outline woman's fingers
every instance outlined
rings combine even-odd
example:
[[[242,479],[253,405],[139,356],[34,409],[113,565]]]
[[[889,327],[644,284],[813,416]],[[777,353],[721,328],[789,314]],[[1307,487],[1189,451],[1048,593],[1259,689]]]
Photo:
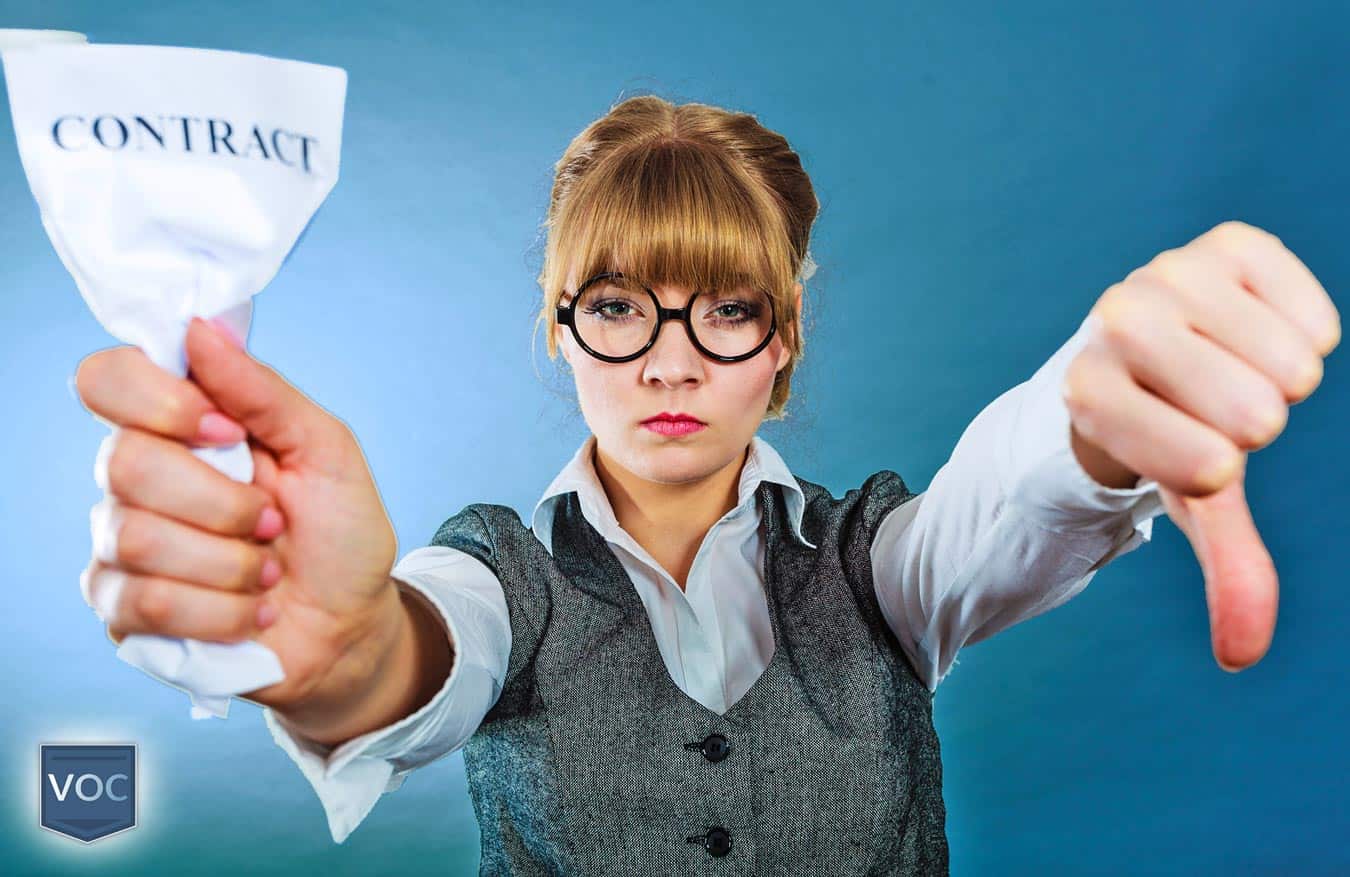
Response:
[[[243,440],[246,434],[242,426],[224,415],[196,384],[189,380],[175,377],[152,362],[139,347],[122,346],[95,352],[80,362],[75,375],[76,389],[83,404],[98,418],[111,425],[133,427],[195,445],[232,444]]]
[[[212,534],[145,509],[125,504],[108,495],[90,510],[95,560],[132,573],[178,579],[208,588],[242,593],[262,591],[274,585],[282,576],[281,562],[272,546]]]
[[[1075,427],[1084,436],[1132,471],[1186,495],[1207,495],[1225,484],[1242,453],[1225,435],[1140,386],[1112,356],[1090,346],[1082,350],[1070,365],[1062,390]]]
[[[1118,360],[1122,378],[1131,377],[1143,387],[1215,429],[1243,450],[1255,450],[1270,444],[1288,424],[1288,405],[1281,387],[1250,362],[1188,325],[1184,312],[1167,290],[1141,278],[1128,291],[1108,300],[1104,297],[1097,341],[1107,349],[1100,351]],[[1231,293],[1232,300],[1249,299],[1256,307],[1266,307],[1244,293]],[[1111,402],[1098,393],[1101,403]],[[1272,326],[1278,316],[1270,314]]]
[[[1311,349],[1304,331],[1272,303],[1252,294],[1240,285],[1241,277],[1221,255],[1209,247],[1188,247],[1183,250],[1165,251],[1127,277],[1126,284],[1152,289],[1158,295],[1169,298],[1180,311],[1181,319],[1197,332],[1221,346],[1272,382],[1289,405],[1306,399],[1320,382],[1323,369],[1318,351]]]
[[[272,597],[222,591],[164,577],[141,575],[94,560],[84,576],[88,602],[108,627],[109,638],[118,645],[126,635],[140,633],[217,642],[236,642],[248,639],[271,624],[276,615]]]
[[[96,458],[95,478],[99,486],[125,504],[148,510],[206,531],[226,536],[270,540],[283,530],[283,519],[270,494],[258,485],[234,481],[197,457],[182,443],[135,428],[115,428],[103,441]]]
[[[250,436],[248,441],[254,467],[253,483],[264,491],[271,497],[279,498],[278,466],[275,456],[254,437]]]

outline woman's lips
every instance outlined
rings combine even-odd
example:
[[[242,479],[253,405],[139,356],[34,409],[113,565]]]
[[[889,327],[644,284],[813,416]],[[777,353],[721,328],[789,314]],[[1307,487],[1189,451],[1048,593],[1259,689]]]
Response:
[[[652,419],[641,423],[643,427],[662,435],[671,436],[684,436],[706,428],[706,424],[691,420]]]

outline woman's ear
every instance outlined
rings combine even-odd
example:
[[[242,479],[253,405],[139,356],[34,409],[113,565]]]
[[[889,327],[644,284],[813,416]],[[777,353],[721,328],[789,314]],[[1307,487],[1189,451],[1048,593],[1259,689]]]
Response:
[[[571,361],[568,346],[566,342],[567,336],[567,332],[564,326],[555,324],[554,329],[556,346],[561,353],[569,368],[571,367]]]

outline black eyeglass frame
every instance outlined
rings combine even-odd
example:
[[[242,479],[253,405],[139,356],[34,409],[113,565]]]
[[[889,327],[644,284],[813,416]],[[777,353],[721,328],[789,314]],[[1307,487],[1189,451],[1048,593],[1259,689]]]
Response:
[[[588,346],[581,336],[574,322],[575,305],[586,289],[600,280],[626,277],[620,272],[604,272],[589,279],[579,287],[568,304],[556,306],[556,320],[558,324],[568,326],[579,346],[593,357],[606,362],[615,363],[629,362],[642,356],[654,345],[666,320],[678,320],[684,323],[686,334],[693,345],[703,355],[717,362],[732,363],[747,360],[758,354],[772,341],[777,329],[776,312],[770,300],[771,324],[763,341],[747,353],[734,356],[723,356],[710,351],[699,342],[692,328],[690,318],[693,302],[703,291],[694,291],[683,308],[664,308],[651,287],[642,286],[652,300],[657,319],[653,332],[647,343],[635,353],[620,357],[603,354]]]

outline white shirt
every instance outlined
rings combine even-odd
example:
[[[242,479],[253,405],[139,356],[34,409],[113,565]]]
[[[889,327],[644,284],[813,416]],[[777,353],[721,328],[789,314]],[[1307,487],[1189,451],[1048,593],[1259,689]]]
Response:
[[[1084,589],[1103,565],[1151,538],[1152,519],[1163,510],[1155,481],[1146,479],[1129,489],[1109,489],[1090,479],[1069,445],[1069,417],[1060,392],[1065,367],[1086,340],[1086,322],[1029,380],[1001,394],[972,421],[926,490],[889,513],[880,524],[871,549],[876,594],[885,617],[923,683],[933,691],[953,667],[959,649],[1060,605]],[[642,599],[667,670],[677,686],[714,712],[722,713],[739,699],[769,663],[774,646],[762,576],[757,486],[763,479],[782,484],[794,538],[800,539],[804,497],[780,455],[756,435],[739,478],[739,504],[709,529],[691,565],[685,591],[618,523],[593,468],[594,435],[588,437],[538,500],[531,519],[532,531],[550,551],[554,505],[563,494],[577,490],[582,512],[612,548]],[[436,695],[413,715],[332,748],[290,734],[267,708],[262,712],[274,739],[298,765],[322,801],[334,842],[342,843],[384,793],[398,788],[409,772],[461,749],[500,695],[511,645],[509,618],[501,585],[489,568],[467,553],[438,545],[409,551],[391,571],[401,587],[425,598],[447,627],[456,651],[450,675]]]

